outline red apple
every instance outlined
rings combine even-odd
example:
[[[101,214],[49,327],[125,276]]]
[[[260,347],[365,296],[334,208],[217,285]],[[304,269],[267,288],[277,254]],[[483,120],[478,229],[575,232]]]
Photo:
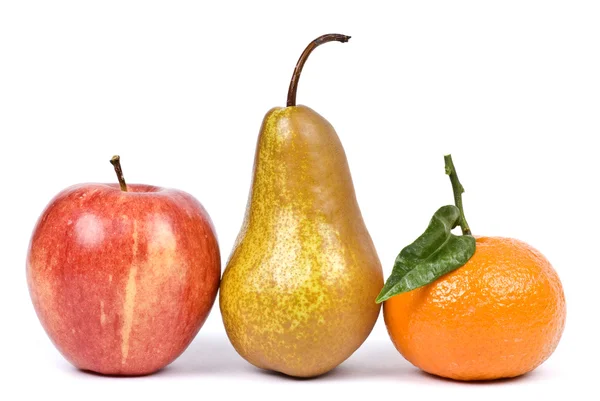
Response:
[[[141,375],[155,372],[173,361],[186,349],[205,321],[215,300],[220,280],[220,252],[210,217],[198,201],[185,192],[146,185],[125,185],[117,158],[112,160],[122,186],[109,184],[81,184],[65,189],[52,200],[39,219],[32,235],[27,258],[27,280],[34,307],[45,330],[60,352],[77,368],[111,375]]]

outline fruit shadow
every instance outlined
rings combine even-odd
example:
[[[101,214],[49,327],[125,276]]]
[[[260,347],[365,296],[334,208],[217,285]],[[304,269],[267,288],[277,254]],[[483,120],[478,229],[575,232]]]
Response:
[[[455,386],[484,386],[507,385],[524,381],[544,380],[544,373],[537,370],[518,377],[483,381],[463,382],[437,376],[422,371],[414,367],[400,355],[389,341],[375,340],[368,341],[348,359],[339,366],[326,374],[311,378],[296,378],[281,373],[264,370],[255,367],[240,357],[224,335],[222,336],[199,336],[178,359],[168,366],[155,374],[142,376],[132,376],[127,378],[158,377],[162,378],[186,376],[191,376],[195,377],[233,375],[246,378],[259,377],[269,380],[287,380],[295,382],[335,382],[369,380],[389,380],[401,382],[406,381],[428,383],[436,383]],[[87,371],[80,371],[92,376],[121,379],[125,377],[103,375]],[[65,363],[69,370],[78,370]]]

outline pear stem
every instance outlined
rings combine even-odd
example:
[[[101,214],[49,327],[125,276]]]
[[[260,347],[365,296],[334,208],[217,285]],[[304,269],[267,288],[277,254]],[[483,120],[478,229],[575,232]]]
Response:
[[[460,219],[459,224],[461,228],[463,235],[471,235],[471,231],[469,226],[466,220],[463,208],[462,199],[462,193],[465,193],[464,188],[460,182],[454,165],[450,154],[444,156],[445,164],[445,172],[449,177],[452,185],[455,204],[459,210],[460,214]]]
[[[119,182],[121,191],[126,192],[127,192],[127,186],[125,181],[120,163],[120,155],[116,155],[111,158],[110,162],[113,166]]]
[[[348,41],[351,37],[346,35],[338,34],[327,34],[319,37],[312,41],[306,48],[301,55],[297,63],[293,73],[288,92],[287,103],[287,107],[296,106],[296,96],[299,79],[304,65],[309,56],[315,48],[322,44],[329,42],[336,41],[344,43]]]

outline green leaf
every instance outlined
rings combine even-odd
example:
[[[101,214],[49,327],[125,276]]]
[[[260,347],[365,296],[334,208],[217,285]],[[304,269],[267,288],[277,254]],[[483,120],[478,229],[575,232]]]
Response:
[[[460,211],[455,205],[448,205],[440,208],[433,216],[425,232],[411,244],[404,248],[397,257],[391,274],[377,298],[375,302],[380,303],[396,295],[415,289],[433,282],[440,277],[464,265],[475,252],[475,238],[470,235],[463,235],[459,236],[452,234],[451,230],[460,223]]]

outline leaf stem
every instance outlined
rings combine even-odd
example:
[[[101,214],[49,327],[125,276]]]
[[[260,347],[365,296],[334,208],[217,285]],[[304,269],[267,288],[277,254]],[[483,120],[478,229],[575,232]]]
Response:
[[[449,175],[452,186],[454,196],[455,206],[459,209],[460,213],[460,219],[459,224],[461,228],[463,235],[471,235],[471,231],[469,226],[466,220],[463,208],[462,199],[462,193],[465,193],[464,188],[460,182],[454,165],[450,154],[444,156],[445,164],[445,173]]]
[[[125,181],[120,163],[120,155],[116,155],[111,158],[110,162],[113,166],[119,182],[121,191],[126,192],[127,192],[127,186]]]
[[[313,50],[320,45],[328,42],[335,41],[346,43],[350,38],[350,36],[339,34],[327,34],[319,37],[312,41],[306,48],[301,55],[294,70],[288,92],[287,107],[294,106],[296,105],[296,93],[301,72],[306,61]]]

